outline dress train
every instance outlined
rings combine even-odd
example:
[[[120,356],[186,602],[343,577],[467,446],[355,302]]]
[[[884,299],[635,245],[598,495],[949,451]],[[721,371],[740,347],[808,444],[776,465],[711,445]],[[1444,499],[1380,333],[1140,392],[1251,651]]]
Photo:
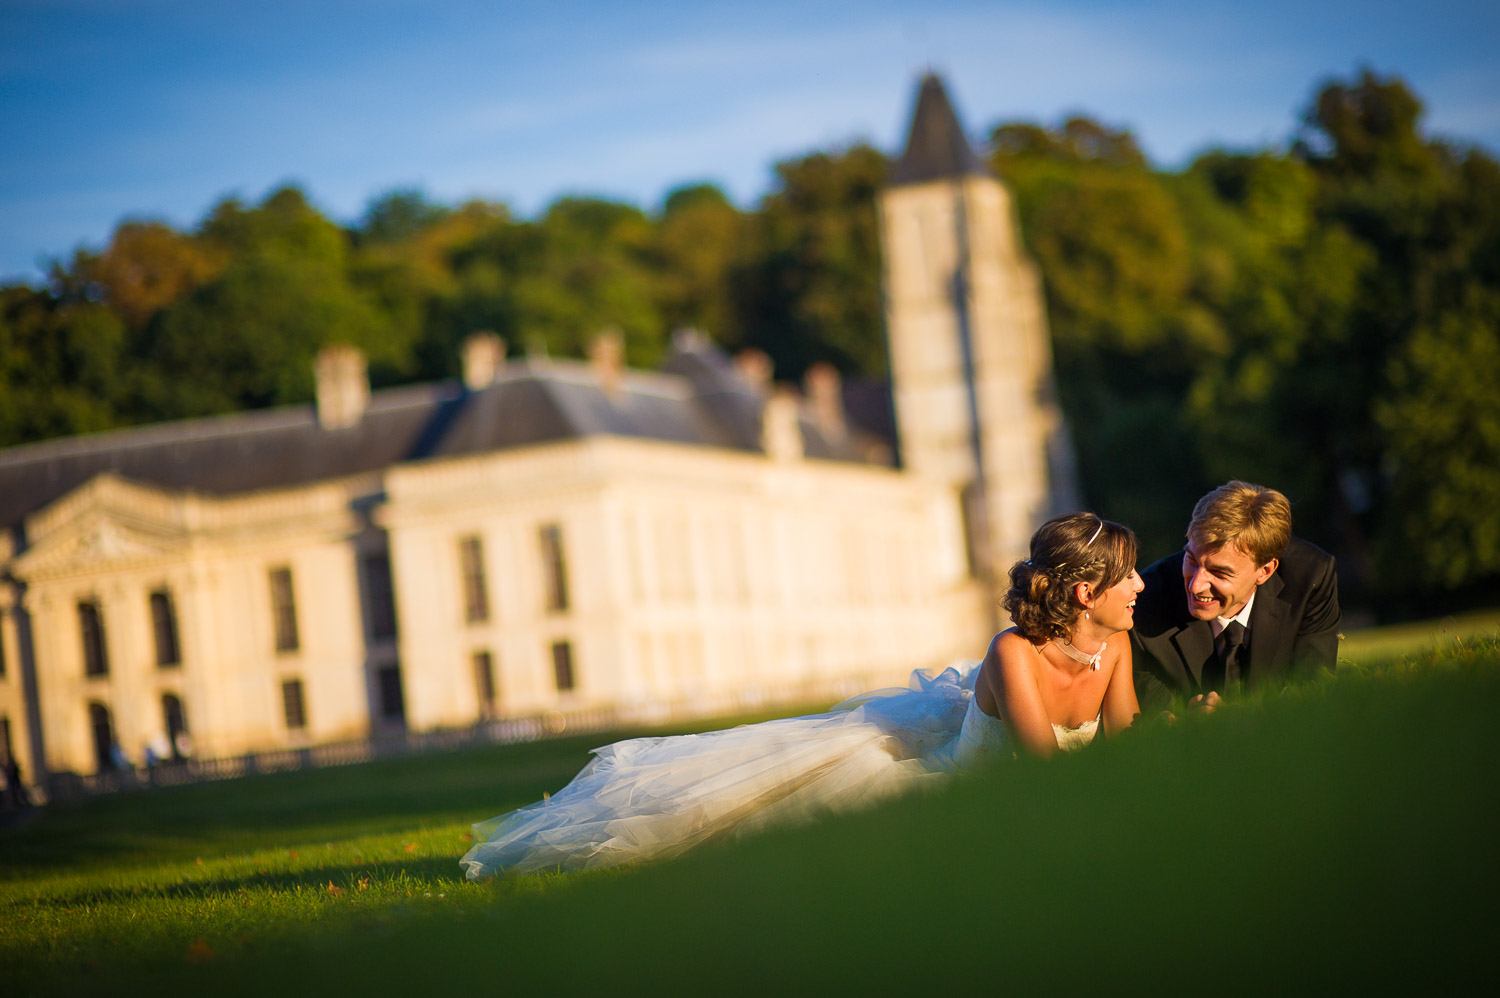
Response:
[[[908,688],[873,691],[848,700],[825,713],[774,720],[704,733],[630,739],[592,750],[594,758],[566,787],[544,800],[474,825],[475,844],[460,861],[471,880],[500,873],[584,869],[676,855],[712,837],[864,806],[990,756],[1009,752],[1003,724],[976,708],[972,692],[977,662],[934,676],[914,671]]]

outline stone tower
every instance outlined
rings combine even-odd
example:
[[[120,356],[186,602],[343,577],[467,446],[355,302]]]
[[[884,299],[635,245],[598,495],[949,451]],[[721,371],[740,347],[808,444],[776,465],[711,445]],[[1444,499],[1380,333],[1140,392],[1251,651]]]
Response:
[[[922,79],[905,151],[893,167],[880,199],[886,320],[901,461],[910,472],[962,485],[973,561],[978,572],[998,582],[1014,561],[1027,555],[1029,537],[1039,523],[1056,512],[1077,508],[1071,446],[1055,397],[1051,351],[1038,272],[1020,244],[1009,192],[972,150],[939,78],[931,74]]]

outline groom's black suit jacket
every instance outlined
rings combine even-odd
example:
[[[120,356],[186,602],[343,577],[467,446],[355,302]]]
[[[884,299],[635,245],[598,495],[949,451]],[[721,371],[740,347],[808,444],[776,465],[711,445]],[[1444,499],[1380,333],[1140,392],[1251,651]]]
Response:
[[[1333,557],[1308,542],[1293,537],[1279,561],[1277,570],[1259,588],[1249,616],[1247,686],[1311,676],[1319,668],[1335,668],[1341,619]],[[1191,696],[1202,691],[1203,668],[1216,654],[1211,622],[1197,620],[1188,613],[1182,569],[1182,551],[1153,563],[1141,573],[1146,588],[1138,595],[1131,638],[1136,691],[1143,710],[1164,707],[1173,695]]]

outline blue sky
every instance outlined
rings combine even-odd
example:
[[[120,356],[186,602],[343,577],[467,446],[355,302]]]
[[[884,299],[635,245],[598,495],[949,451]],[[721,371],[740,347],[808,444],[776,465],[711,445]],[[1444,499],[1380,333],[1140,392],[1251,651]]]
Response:
[[[1472,0],[1225,3],[1217,0],[1079,0],[972,2],[953,0],[554,2],[395,0],[223,3],[201,0],[0,0],[0,279],[36,279],[38,260],[104,244],[122,217],[153,217],[188,228],[225,194],[255,200],[280,182],[295,181],[332,218],[355,220],[370,197],[399,186],[419,186],[437,201],[492,198],[530,216],[562,193],[594,193],[654,208],[669,189],[688,182],[714,181],[747,207],[769,188],[776,160],[862,138],[890,151],[900,144],[918,76],[928,65],[942,72],[975,139],[1000,120],[1052,122],[1075,110],[1133,130],[1155,163],[1174,168],[1210,144],[1246,147],[1285,143],[1320,80],[1351,77],[1361,65],[1404,78],[1427,103],[1429,130],[1500,151],[1500,2]]]

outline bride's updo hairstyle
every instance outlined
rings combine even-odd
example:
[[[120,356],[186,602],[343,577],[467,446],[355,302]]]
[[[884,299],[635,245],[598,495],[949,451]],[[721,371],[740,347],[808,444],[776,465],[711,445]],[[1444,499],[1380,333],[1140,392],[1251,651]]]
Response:
[[[1011,584],[1001,603],[1022,635],[1033,642],[1069,636],[1081,607],[1074,598],[1074,587],[1081,582],[1090,583],[1097,594],[1117,584],[1134,570],[1138,552],[1137,538],[1129,528],[1091,513],[1072,513],[1053,518],[1042,525],[1031,538],[1029,559],[1017,562],[1010,570]]]

